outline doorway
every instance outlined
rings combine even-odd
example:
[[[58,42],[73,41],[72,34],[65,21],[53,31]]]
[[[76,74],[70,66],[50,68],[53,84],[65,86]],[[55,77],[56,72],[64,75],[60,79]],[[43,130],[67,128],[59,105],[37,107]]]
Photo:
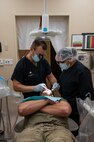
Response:
[[[46,41],[47,47],[47,54],[46,58],[47,60],[51,66],[52,72],[57,79],[58,81],[59,76],[61,71],[60,68],[56,62],[55,58],[56,54],[56,53],[52,44],[50,40],[48,41]]]

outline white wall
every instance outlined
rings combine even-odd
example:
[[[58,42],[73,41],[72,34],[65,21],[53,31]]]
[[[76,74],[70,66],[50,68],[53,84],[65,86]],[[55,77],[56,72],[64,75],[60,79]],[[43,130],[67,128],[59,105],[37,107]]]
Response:
[[[7,66],[7,65],[0,67],[0,75],[2,75],[6,77],[7,78],[10,76],[14,68],[14,67],[18,60],[18,51],[16,34],[15,17],[15,16],[24,15],[40,15],[43,13],[44,9],[44,7],[43,0],[0,0],[0,40],[2,43],[3,52],[1,53],[0,54],[0,58],[12,58],[13,60],[13,65]],[[92,16],[94,12],[94,0],[52,0],[48,0],[48,11],[49,15],[69,15],[69,45],[70,47],[71,39],[71,34],[75,34],[75,33],[79,34],[83,32],[94,32],[94,18],[92,18]]]

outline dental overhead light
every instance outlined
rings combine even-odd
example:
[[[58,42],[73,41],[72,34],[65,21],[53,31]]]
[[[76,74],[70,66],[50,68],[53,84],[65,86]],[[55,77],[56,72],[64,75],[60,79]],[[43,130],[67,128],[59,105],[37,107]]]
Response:
[[[39,19],[41,20],[40,23],[40,27],[39,28],[32,31],[30,33],[31,36],[42,36],[43,37],[50,36],[54,37],[54,36],[62,34],[62,31],[58,30],[59,29],[53,30],[54,29],[49,29],[49,15],[47,13],[47,0],[44,0],[44,14],[42,14],[42,21],[41,18]]]

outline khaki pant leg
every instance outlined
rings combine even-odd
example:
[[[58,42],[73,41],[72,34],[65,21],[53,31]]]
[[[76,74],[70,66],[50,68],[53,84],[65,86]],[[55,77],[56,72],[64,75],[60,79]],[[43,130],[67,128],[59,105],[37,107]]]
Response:
[[[43,133],[40,127],[36,126],[38,127],[35,126],[34,127],[30,127],[26,128],[20,133],[17,135],[17,139],[16,142],[44,142],[43,137]]]
[[[45,137],[46,141],[44,142],[77,142],[77,140],[76,139],[70,131],[62,126],[63,127],[59,126],[56,126],[52,129],[54,130],[48,131],[45,133]]]

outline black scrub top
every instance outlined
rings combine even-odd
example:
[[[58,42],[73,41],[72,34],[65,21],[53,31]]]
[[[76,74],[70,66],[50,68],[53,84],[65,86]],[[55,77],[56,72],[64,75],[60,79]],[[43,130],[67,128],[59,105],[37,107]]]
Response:
[[[83,65],[83,64],[78,61],[76,61],[76,63],[71,67],[69,69],[62,72],[59,78],[60,90],[60,94],[61,94],[63,98],[67,99],[70,104],[72,108],[72,117],[76,119],[75,117],[79,117],[77,106],[76,99],[76,97],[81,97],[79,98],[84,99],[86,98],[88,93],[91,93],[92,100],[94,97],[94,92],[92,83],[92,79],[90,70]],[[77,118],[77,123],[79,120],[79,118]]]
[[[36,67],[31,61],[26,58],[26,56],[25,56],[20,60],[19,60],[16,66],[12,75],[11,80],[15,80],[14,79],[18,81],[24,85],[38,85],[40,83],[46,83],[46,79],[47,75],[49,75],[51,72],[51,68],[47,61],[44,59],[43,59],[39,62],[38,63]],[[40,92],[25,92],[27,93],[23,93],[25,99],[26,98],[32,96],[39,96],[40,94]]]

